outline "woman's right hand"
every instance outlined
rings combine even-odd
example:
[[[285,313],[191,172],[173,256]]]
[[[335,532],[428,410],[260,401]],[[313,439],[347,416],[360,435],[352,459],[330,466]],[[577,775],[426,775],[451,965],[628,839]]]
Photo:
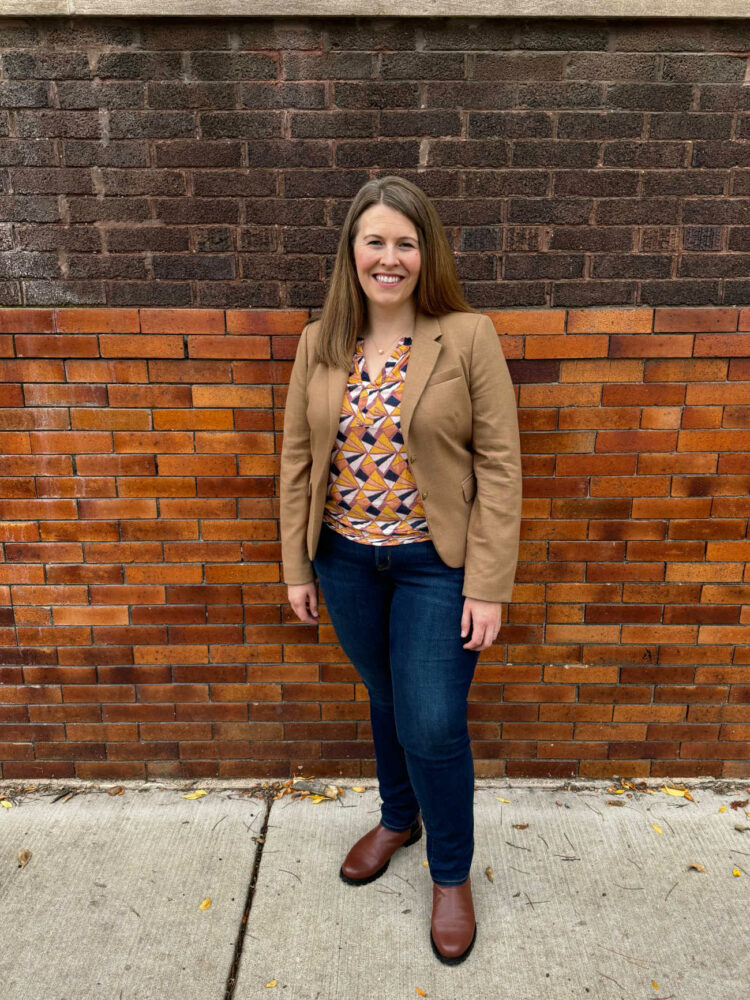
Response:
[[[313,624],[319,624],[318,602],[316,584],[313,580],[307,583],[298,585],[288,585],[288,601],[298,618],[303,622]]]

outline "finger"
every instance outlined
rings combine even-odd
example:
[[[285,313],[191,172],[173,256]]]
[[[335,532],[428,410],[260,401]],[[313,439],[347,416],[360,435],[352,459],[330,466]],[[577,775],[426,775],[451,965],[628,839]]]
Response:
[[[473,630],[470,639],[464,644],[464,648],[471,650],[476,650],[480,648],[482,629],[478,622],[475,620],[473,624]]]
[[[464,603],[464,607],[461,620],[461,636],[463,637],[467,635],[471,627],[471,612],[469,606]]]
[[[318,602],[317,595],[314,591],[310,596],[309,606],[310,612],[316,619],[318,616]]]

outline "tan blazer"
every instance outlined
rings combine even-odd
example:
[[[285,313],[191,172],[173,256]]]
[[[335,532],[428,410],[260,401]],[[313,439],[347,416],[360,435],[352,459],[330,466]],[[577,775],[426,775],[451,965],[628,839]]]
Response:
[[[508,368],[492,321],[484,314],[453,312],[436,318],[418,313],[403,386],[400,411],[401,429],[410,467],[422,499],[431,539],[441,559],[451,567],[465,566],[463,596],[494,602],[510,602],[518,556],[522,481],[516,399]],[[286,585],[307,583],[315,578],[312,560],[316,552],[326,500],[329,467],[348,379],[346,370],[312,364],[313,348],[320,330],[320,320],[307,323],[301,334],[288,388],[280,469],[280,518],[283,573]]]

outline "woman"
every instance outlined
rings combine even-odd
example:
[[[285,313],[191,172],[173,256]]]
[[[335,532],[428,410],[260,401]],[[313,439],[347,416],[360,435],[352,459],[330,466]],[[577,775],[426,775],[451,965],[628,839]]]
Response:
[[[338,640],[368,689],[382,819],[352,847],[341,866],[340,877],[349,884],[367,884],[384,872],[394,851],[420,839],[424,817],[433,896],[430,938],[437,958],[450,965],[466,959],[477,933],[469,875],[473,854],[473,764],[466,717],[467,697],[480,651],[492,645],[501,625],[502,603],[510,601],[518,554],[521,496],[521,466],[515,394],[493,323],[464,302],[450,247],[435,208],[418,186],[392,175],[365,183],[353,200],[343,225],[330,286],[320,318],[307,324],[301,334],[288,388],[281,460],[281,536],[283,571],[290,605],[301,622],[318,622],[316,575]]]

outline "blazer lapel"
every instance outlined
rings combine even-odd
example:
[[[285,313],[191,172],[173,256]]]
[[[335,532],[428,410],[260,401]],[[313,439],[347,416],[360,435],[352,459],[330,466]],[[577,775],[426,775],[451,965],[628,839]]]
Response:
[[[401,431],[405,446],[408,448],[408,434],[413,413],[426,384],[432,372],[440,352],[440,344],[436,341],[442,332],[437,318],[418,312],[403,385],[400,409],[400,421]]]
[[[400,409],[400,424],[405,446],[408,447],[408,433],[413,413],[440,353],[440,344],[436,341],[442,332],[438,317],[430,316],[420,312],[416,318],[405,378],[404,379]],[[342,402],[350,373],[340,368],[328,368],[328,394],[329,444],[332,449],[338,430]]]

